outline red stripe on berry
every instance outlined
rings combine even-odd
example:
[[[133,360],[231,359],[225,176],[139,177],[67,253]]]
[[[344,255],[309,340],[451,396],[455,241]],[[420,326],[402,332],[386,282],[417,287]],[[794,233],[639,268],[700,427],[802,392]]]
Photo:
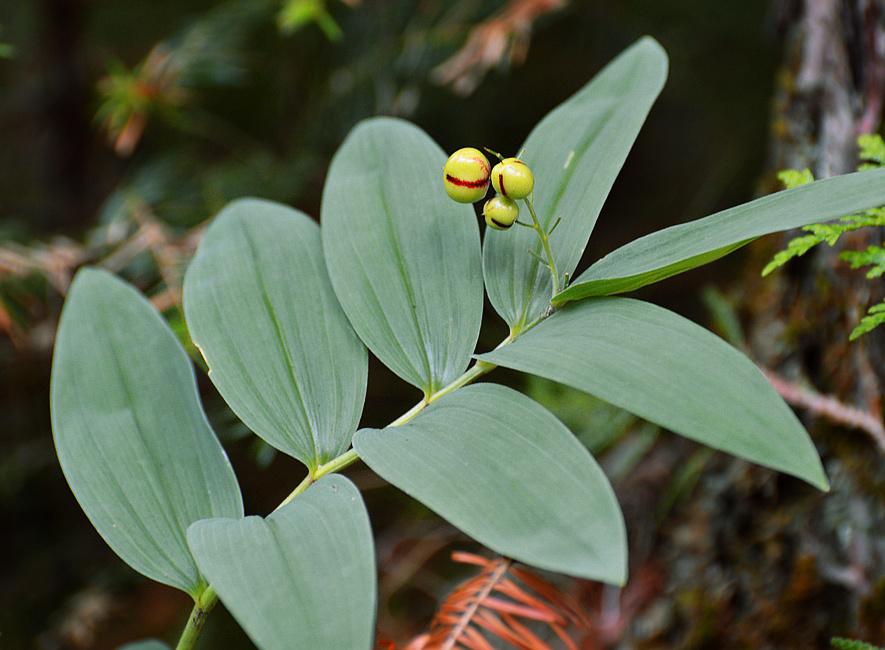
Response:
[[[503,177],[503,173],[499,173],[499,181],[500,193],[504,196],[508,198],[510,197],[507,195]]]
[[[470,181],[466,180],[447,174],[446,176],[446,180],[453,184],[461,187],[476,188],[481,187],[488,184],[488,179],[483,179],[475,181]]]

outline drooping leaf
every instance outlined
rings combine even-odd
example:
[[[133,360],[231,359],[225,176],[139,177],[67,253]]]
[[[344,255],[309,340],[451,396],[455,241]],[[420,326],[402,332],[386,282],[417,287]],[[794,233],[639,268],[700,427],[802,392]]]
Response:
[[[614,60],[580,91],[545,117],[534,129],[525,143],[523,159],[532,170],[535,178],[534,205],[541,226],[548,232],[558,217],[563,218],[549,239],[559,275],[573,272],[580,259],[603,204],[652,105],[664,84],[668,67],[666,54],[656,41],[646,36]],[[513,329],[532,321],[543,312],[551,299],[553,286],[548,270],[526,251],[530,249],[544,256],[536,232],[526,228],[515,228],[505,232],[486,231],[483,258],[486,285],[492,305]],[[521,206],[521,220],[530,223],[531,219],[525,206]]]
[[[749,359],[707,330],[667,310],[645,302],[624,298],[598,298],[568,306],[549,317],[512,343],[478,358],[503,366],[546,377],[591,394],[682,435],[756,463],[797,476],[824,491],[829,486],[813,443],[797,418],[758,369]]]
[[[195,595],[205,587],[184,537],[190,523],[206,517],[243,515],[242,499],[234,473],[201,408],[191,362],[181,345],[151,304],[135,289],[105,271],[88,268],[78,272],[65,303],[56,340],[50,395],[53,434],[60,464],[73,493],[98,532],[122,559],[142,574]]]
[[[345,477],[333,474],[322,477],[294,500],[265,518],[253,516],[238,520],[216,519],[197,522],[188,530],[188,540],[199,565],[221,600],[254,642],[263,650],[299,648],[317,648],[367,650],[371,648],[375,630],[376,576],[373,540],[368,517],[358,489]]]
[[[577,278],[573,284],[553,300],[555,305],[594,296],[609,295],[631,291],[717,259],[763,235],[826,221],[885,204],[885,169],[874,169],[817,181],[775,193],[695,221],[664,229],[630,242],[595,263]]]
[[[594,459],[564,425],[538,403],[511,389],[495,384],[485,383],[461,388],[433,402],[406,424],[381,430],[363,429],[354,436],[354,447],[362,459],[381,477],[408,493],[478,541],[497,552],[529,565],[591,579],[623,584],[626,577],[626,542],[623,518],[611,486]]]
[[[400,119],[376,118],[359,123],[350,134],[332,160],[322,200],[323,244],[333,287],[356,332],[379,359],[402,378],[430,395],[461,374],[468,364],[478,336],[483,299],[478,226],[470,206],[456,204],[446,196],[441,176],[446,154],[420,129]]]
[[[272,445],[313,468],[346,451],[357,426],[365,397],[367,374],[367,351],[349,324],[333,292],[322,254],[319,226],[306,215],[283,205],[254,199],[240,199],[229,204],[206,231],[184,281],[184,306],[190,333],[206,359],[212,379],[227,402],[248,427]]]

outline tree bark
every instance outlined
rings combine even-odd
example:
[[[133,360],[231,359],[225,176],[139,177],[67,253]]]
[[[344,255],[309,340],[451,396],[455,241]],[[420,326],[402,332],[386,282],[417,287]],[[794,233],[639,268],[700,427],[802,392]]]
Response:
[[[820,450],[833,489],[824,495],[794,479],[715,453],[708,462],[690,501],[665,519],[655,549],[648,559],[666,573],[665,586],[653,606],[646,607],[626,644],[646,648],[827,648],[834,635],[885,646],[885,455],[873,438],[806,409],[797,411]],[[883,298],[882,281],[866,279],[864,270],[851,270],[838,254],[883,241],[881,233],[866,229],[841,237],[836,246],[822,245],[763,280],[758,276],[763,265],[799,231],[755,247],[743,280],[734,293],[747,338],[747,351],[753,359],[797,387],[828,395],[865,412],[875,422],[882,422],[881,404],[885,385],[885,337],[881,327],[850,343],[849,335],[869,306]],[[857,136],[879,128],[885,72],[885,0],[775,0],[773,7],[784,48],[784,60],[774,101],[768,179],[783,168],[810,169],[819,178],[850,172],[857,167]]]
[[[798,7],[795,0],[780,0],[782,33],[785,41],[784,81],[777,93],[771,143],[771,170],[808,168],[819,178],[851,172],[857,167],[857,136],[875,131],[881,117],[883,84],[885,76],[885,3],[880,0],[807,0]],[[845,250],[864,250],[868,244],[881,244],[881,233],[871,228],[843,235],[834,247],[821,246],[789,266],[773,288],[768,309],[759,309],[758,321],[781,322],[789,353],[772,354],[771,342],[759,336],[760,326],[753,327],[757,339],[752,347],[766,365],[782,367],[792,378],[804,378],[822,392],[832,393],[881,418],[882,387],[885,383],[883,335],[879,329],[851,344],[847,338],[869,306],[883,297],[877,282],[867,280],[862,270],[852,270],[838,256]]]

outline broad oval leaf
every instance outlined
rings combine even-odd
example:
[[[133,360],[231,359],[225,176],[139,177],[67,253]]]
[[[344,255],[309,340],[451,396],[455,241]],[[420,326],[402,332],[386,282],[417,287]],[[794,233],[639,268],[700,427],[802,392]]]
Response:
[[[621,54],[580,91],[549,114],[536,126],[525,143],[522,159],[532,168],[535,179],[534,205],[540,225],[548,232],[558,217],[563,218],[549,239],[560,279],[564,273],[572,273],[579,262],[603,204],[652,105],[665,83],[668,64],[666,54],[656,41],[646,36]],[[483,254],[483,265],[488,293],[493,306],[514,331],[533,321],[545,310],[552,296],[553,285],[548,269],[526,252],[528,248],[543,256],[543,251],[536,233],[527,227],[503,232],[486,231]],[[530,217],[523,206],[523,221],[530,222]]]
[[[479,358],[499,365],[546,377],[586,392],[694,440],[770,468],[794,475],[821,489],[828,490],[828,483],[813,443],[797,418],[754,364],[748,358],[709,331],[661,307],[628,298],[596,298],[564,307],[510,344]]]
[[[302,213],[277,203],[253,199],[240,199],[224,208],[205,232],[196,255],[187,272],[184,287],[184,306],[188,326],[210,369],[210,377],[224,398],[246,425],[273,446],[299,459],[312,469],[347,450],[359,419],[365,398],[368,362],[366,349],[352,329],[335,296],[325,267],[318,224]]]
[[[486,383],[462,388],[435,401],[405,425],[376,430],[359,430],[353,444],[360,457],[380,476],[423,503],[482,544],[499,553],[533,566],[581,577],[623,584],[626,578],[626,537],[623,518],[610,484],[592,456],[559,420],[535,401],[511,389],[495,384]]]
[[[194,523],[188,531],[188,540],[199,565],[221,600],[257,646],[263,650],[299,648],[323,648],[347,650],[370,650],[375,632],[376,594],[376,573],[373,540],[369,520],[358,489],[345,477],[333,474],[321,478],[291,502],[265,518],[253,516],[238,520],[213,519]]]
[[[361,122],[352,131],[332,160],[322,199],[322,228],[324,249],[332,283],[344,310],[362,340],[383,363],[404,379],[430,395],[460,375],[467,366],[477,340],[482,313],[483,293],[478,225],[471,207],[454,203],[444,192],[442,172],[447,155],[420,129],[404,121],[390,118],[375,118]]]
[[[60,464],[73,493],[98,532],[122,559],[142,574],[197,596],[205,586],[186,543],[186,530],[193,521],[216,516],[242,517],[243,507],[239,487],[231,467],[201,408],[191,362],[180,343],[152,305],[137,290],[105,271],[89,268],[78,271],[66,300],[57,335],[53,363],[50,400],[53,435]]]
[[[579,276],[569,288],[555,297],[554,304],[560,306],[570,301],[631,291],[717,259],[764,235],[831,220],[885,204],[885,169],[875,169],[821,180],[775,193],[694,221],[670,227],[637,239],[619,248],[595,263]]]

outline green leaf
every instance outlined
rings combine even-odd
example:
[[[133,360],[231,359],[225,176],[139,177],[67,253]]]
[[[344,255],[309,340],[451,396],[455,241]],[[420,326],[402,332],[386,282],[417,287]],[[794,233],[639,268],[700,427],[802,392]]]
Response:
[[[459,376],[466,368],[477,341],[483,306],[483,294],[478,227],[471,207],[454,203],[445,194],[441,174],[447,155],[420,129],[402,120],[377,118],[361,122],[350,134],[332,160],[322,200],[323,244],[333,286],[355,330],[376,356],[398,375],[429,395]]]
[[[684,436],[759,464],[796,476],[823,490],[829,489],[816,449],[801,424],[759,370],[748,358],[707,330],[667,310],[645,302],[623,298],[599,298],[569,306],[556,313],[508,345],[478,358],[489,362],[552,379],[591,394]]]
[[[533,566],[587,578],[622,584],[626,578],[626,537],[622,515],[610,484],[591,455],[561,422],[535,401],[511,389],[495,384],[486,383],[461,388],[433,402],[405,425],[377,430],[360,430],[354,438],[354,447],[362,459],[379,475],[434,510],[464,532],[496,552]]]
[[[861,641],[837,637],[833,637],[830,641],[831,646],[840,650],[883,650],[883,649]]]
[[[885,143],[880,135],[876,134],[863,134],[858,137],[858,145],[860,149],[859,156],[861,160],[871,161],[881,166],[885,165]]]
[[[242,516],[243,504],[234,473],[200,406],[192,364],[178,340],[155,309],[138,291],[105,271],[86,268],[77,273],[64,306],[55,345],[50,400],[53,435],[61,467],[74,494],[98,532],[122,559],[142,574],[197,596],[205,586],[185,541],[186,529],[192,522],[212,516]]]
[[[287,0],[280,9],[277,18],[277,23],[282,34],[286,36],[290,36],[312,22],[316,23],[323,31],[330,41],[336,41],[341,39],[343,35],[342,30],[325,8],[323,0]]]
[[[775,254],[773,258],[762,270],[761,275],[765,277],[775,270],[783,266],[792,259],[802,256],[815,246],[823,242],[825,238],[822,233],[801,236],[795,238],[790,241],[786,250],[782,250]]]
[[[869,332],[883,323],[885,323],[885,300],[870,307],[866,315],[862,318],[860,322],[849,335],[849,340],[852,341]]]
[[[796,187],[813,182],[815,180],[810,170],[807,168],[803,170],[786,169],[777,173],[777,178],[787,189]]]
[[[545,117],[534,129],[525,143],[525,154],[521,157],[531,168],[535,177],[534,204],[541,225],[547,232],[559,216],[562,220],[550,238],[550,244],[560,275],[573,272],[580,259],[603,204],[651,107],[667,79],[667,55],[656,41],[646,36],[613,61],[580,91]],[[483,264],[487,288],[492,305],[513,330],[532,321],[544,311],[550,300],[553,287],[549,272],[526,249],[543,254],[537,234],[532,229],[520,228],[502,232],[485,231]],[[523,207],[525,222],[531,220]]]
[[[872,266],[865,276],[869,279],[874,279],[882,276],[885,272],[885,249],[876,245],[870,245],[863,251],[843,251],[839,256],[843,261],[848,262],[852,269],[857,269],[863,266]]]
[[[304,462],[311,469],[346,451],[355,432],[365,399],[368,366],[367,351],[350,326],[334,294],[323,259],[319,228],[308,216],[282,205],[251,198],[231,202],[207,229],[184,281],[184,309],[192,337],[203,353],[217,389],[244,423],[270,444]]]
[[[266,518],[251,516],[241,520],[217,519],[196,522],[188,530],[188,540],[201,569],[209,579],[220,599],[255,643],[262,649],[318,648],[367,650],[372,647],[375,630],[376,594],[376,574],[373,541],[369,520],[358,489],[345,477],[333,474],[321,478],[295,499]]]
[[[885,169],[875,169],[821,180],[775,193],[695,221],[670,227],[638,239],[614,251],[591,266],[553,301],[557,307],[574,300],[631,291],[717,259],[762,235],[826,221],[885,204]]]

